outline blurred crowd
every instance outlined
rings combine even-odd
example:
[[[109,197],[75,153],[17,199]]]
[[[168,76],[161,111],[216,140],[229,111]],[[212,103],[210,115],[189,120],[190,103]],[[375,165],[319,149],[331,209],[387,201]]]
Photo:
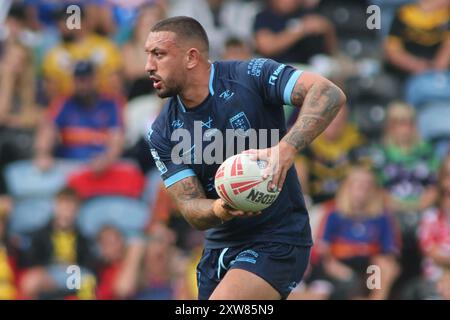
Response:
[[[196,299],[195,267],[201,254],[203,235],[185,222],[166,193],[147,146],[146,137],[149,128],[164,103],[154,94],[152,84],[144,70],[146,55],[142,46],[151,27],[159,19],[176,15],[189,15],[200,21],[209,34],[212,60],[244,60],[262,56],[317,72],[331,79],[346,92],[348,103],[322,135],[297,156],[296,167],[309,209],[315,244],[304,280],[291,294],[290,299],[450,299],[450,0],[141,0],[5,0],[0,2],[0,299]],[[71,264],[80,267],[80,287],[73,289],[67,282]],[[294,122],[299,110],[285,105],[287,126]],[[373,271],[379,269],[381,276],[373,289],[369,284]],[[369,5],[377,5],[381,10],[372,14],[367,12]]]

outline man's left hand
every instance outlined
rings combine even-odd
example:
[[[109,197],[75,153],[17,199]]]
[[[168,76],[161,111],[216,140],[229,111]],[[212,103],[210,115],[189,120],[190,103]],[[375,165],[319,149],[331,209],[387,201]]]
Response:
[[[291,145],[283,141],[282,141],[274,147],[263,149],[252,149],[241,152],[244,154],[250,154],[250,159],[267,161],[267,167],[263,171],[263,179],[271,178],[271,184],[268,186],[273,190],[281,191],[288,171],[293,164],[297,150]]]

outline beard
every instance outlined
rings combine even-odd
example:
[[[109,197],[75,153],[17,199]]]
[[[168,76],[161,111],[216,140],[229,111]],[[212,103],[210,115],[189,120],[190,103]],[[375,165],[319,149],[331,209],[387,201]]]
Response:
[[[165,98],[172,97],[178,95],[181,91],[181,87],[177,85],[177,86],[166,86],[164,81],[164,88],[158,89],[156,89],[156,94],[157,94],[159,98]]]
[[[67,43],[72,43],[74,42],[76,38],[75,34],[71,33],[65,33],[67,34],[63,34],[61,35],[62,41],[62,42]]]
[[[163,98],[161,99],[172,97],[178,94],[178,92],[174,90],[167,89],[165,90],[160,90],[156,92],[159,98]]]

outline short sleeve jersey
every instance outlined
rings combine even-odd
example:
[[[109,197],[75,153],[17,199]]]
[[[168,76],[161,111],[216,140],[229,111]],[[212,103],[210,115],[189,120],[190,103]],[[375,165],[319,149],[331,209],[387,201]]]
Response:
[[[199,179],[209,200],[218,198],[214,185],[215,174],[221,163],[229,156],[250,148],[266,148],[277,144],[286,132],[283,104],[291,104],[291,94],[297,80],[303,72],[290,66],[263,58],[257,58],[249,61],[212,62],[209,83],[209,95],[201,104],[193,108],[186,108],[179,96],[171,97],[150,129],[148,136],[151,153],[167,188],[186,177],[195,176]],[[217,227],[206,230],[205,246],[211,248],[220,248],[261,241],[269,241],[308,246],[312,244],[308,215],[295,168],[290,167],[282,190],[275,202],[259,215],[251,218],[233,219]],[[229,138],[230,132],[234,134],[233,139]],[[239,149],[240,142],[243,149]],[[257,141],[256,145],[251,141]]]

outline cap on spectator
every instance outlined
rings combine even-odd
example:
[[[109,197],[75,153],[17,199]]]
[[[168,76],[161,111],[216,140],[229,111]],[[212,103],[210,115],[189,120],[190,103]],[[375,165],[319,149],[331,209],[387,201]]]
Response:
[[[80,61],[76,62],[74,69],[73,75],[76,77],[90,76],[94,74],[95,70],[93,63],[89,61],[85,60],[84,61]]]

